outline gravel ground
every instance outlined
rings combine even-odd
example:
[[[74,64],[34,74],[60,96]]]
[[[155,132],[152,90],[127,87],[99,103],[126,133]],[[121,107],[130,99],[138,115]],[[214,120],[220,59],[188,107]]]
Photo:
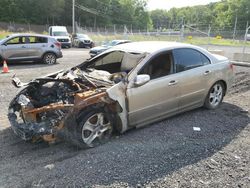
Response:
[[[202,108],[187,112],[143,128],[132,130],[120,136],[115,137],[108,143],[93,149],[79,150],[70,144],[63,142],[49,146],[45,143],[30,144],[24,142],[14,135],[6,118],[7,106],[10,100],[18,91],[9,84],[11,74],[0,74],[0,152],[0,188],[4,187],[246,187],[250,187],[250,117],[246,110],[250,110],[250,68],[242,67],[236,67],[236,78],[235,85],[229,92],[220,108],[216,110],[206,110]],[[10,65],[10,69],[18,75],[22,80],[27,81],[31,78],[35,77],[80,63],[89,56],[87,50],[70,49],[64,51],[64,58],[59,60],[59,64],[51,66],[39,64],[18,64]],[[200,127],[201,131],[193,131],[193,127]]]

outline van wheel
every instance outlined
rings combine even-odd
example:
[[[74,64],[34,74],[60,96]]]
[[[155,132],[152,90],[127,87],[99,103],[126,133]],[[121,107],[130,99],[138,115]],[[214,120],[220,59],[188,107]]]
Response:
[[[46,53],[43,57],[43,63],[51,65],[56,63],[57,58],[55,54],[53,53]]]

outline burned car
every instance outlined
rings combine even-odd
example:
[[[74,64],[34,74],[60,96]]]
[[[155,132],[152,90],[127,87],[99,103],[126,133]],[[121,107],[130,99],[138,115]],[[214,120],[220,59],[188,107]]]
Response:
[[[34,140],[42,139],[48,142],[54,142],[58,139],[65,139],[83,147],[93,147],[110,139],[111,135],[115,131],[122,133],[134,127],[139,127],[185,111],[203,106],[210,109],[215,109],[220,105],[226,92],[231,86],[233,79],[233,67],[226,57],[214,55],[203,49],[192,45],[168,42],[137,42],[119,45],[69,70],[59,72],[40,78],[33,79],[28,83],[22,83],[17,77],[13,77],[13,82],[16,87],[25,87],[10,103],[8,116],[14,132],[24,140]]]

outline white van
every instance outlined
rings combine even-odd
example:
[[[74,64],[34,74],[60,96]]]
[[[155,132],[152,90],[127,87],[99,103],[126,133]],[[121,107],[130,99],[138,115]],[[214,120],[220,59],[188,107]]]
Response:
[[[62,47],[66,47],[70,48],[71,46],[71,40],[69,36],[69,34],[65,26],[50,26],[49,29],[49,35],[52,36],[57,39],[57,41],[61,43]]]

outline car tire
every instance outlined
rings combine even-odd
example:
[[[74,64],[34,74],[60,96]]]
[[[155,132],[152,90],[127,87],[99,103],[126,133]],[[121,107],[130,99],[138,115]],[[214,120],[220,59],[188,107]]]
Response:
[[[80,116],[76,130],[76,137],[78,141],[77,145],[81,148],[90,148],[95,147],[104,143],[108,142],[111,138],[113,131],[113,119],[111,115],[102,107],[92,106],[86,110],[81,113]]]
[[[219,81],[220,82],[216,82],[210,89],[207,95],[205,100],[204,107],[208,109],[215,109],[222,103],[224,95],[225,95],[225,86],[223,82]]]
[[[56,55],[53,53],[46,53],[43,57],[43,63],[50,65],[55,64],[57,60],[57,59]]]

